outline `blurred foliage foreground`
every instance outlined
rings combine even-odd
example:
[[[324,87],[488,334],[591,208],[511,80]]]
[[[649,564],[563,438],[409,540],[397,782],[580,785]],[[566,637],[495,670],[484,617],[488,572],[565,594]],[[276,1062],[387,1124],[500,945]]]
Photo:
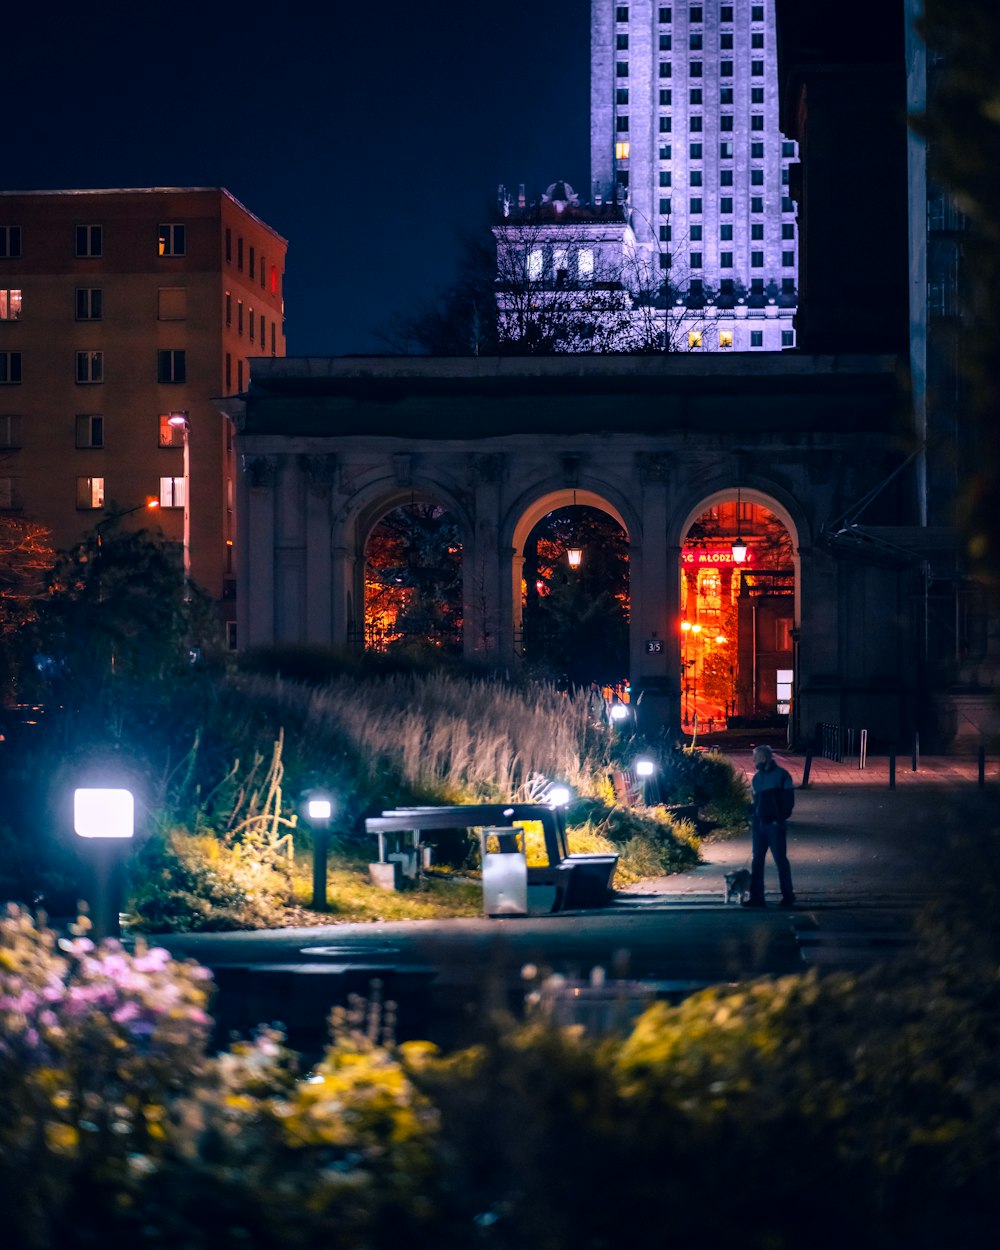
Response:
[[[625,1036],[591,1037],[530,1015],[526,1024],[495,1017],[478,1046],[446,1055],[423,1043],[394,1044],[391,1007],[359,1001],[331,1017],[331,1042],[317,1067],[302,1073],[275,1027],[211,1053],[211,974],[158,949],[57,938],[15,907],[0,922],[0,1191],[6,1244],[24,1250],[119,1245],[142,1247],[364,1248],[392,1250],[407,1244],[552,1250],[636,1246],[744,1244],[774,1250],[803,1246],[993,1246],[1000,1212],[1000,999],[995,924],[1000,840],[995,832],[960,835],[977,878],[961,882],[965,907],[942,904],[924,917],[922,946],[909,963],[886,964],[861,975],[812,974],[707,990],[674,1007],[655,1003]]]

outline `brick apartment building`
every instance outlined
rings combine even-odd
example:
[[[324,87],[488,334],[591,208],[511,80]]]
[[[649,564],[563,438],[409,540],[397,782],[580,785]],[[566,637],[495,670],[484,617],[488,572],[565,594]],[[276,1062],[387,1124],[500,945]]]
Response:
[[[110,506],[138,510],[127,524],[158,525],[167,538],[181,545],[184,537],[184,416],[189,433],[190,559],[192,579],[225,605],[225,616],[235,618],[235,466],[230,429],[213,400],[247,389],[250,357],[285,355],[282,292],[286,241],[221,187],[0,192],[0,513],[28,517],[49,527],[56,548],[68,547],[101,520]],[[158,513],[141,507],[151,497],[159,501]]]

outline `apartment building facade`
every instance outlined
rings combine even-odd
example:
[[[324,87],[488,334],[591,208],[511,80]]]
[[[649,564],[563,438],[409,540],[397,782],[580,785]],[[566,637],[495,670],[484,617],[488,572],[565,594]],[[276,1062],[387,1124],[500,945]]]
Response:
[[[283,281],[286,241],[221,187],[0,192],[0,512],[34,519],[49,528],[55,548],[70,546],[115,508],[135,511],[126,523],[158,526],[170,541],[184,544],[185,493],[189,491],[189,559],[192,579],[226,606],[224,616],[235,619],[235,462],[229,425],[212,401],[247,389],[252,356],[284,356]],[[142,507],[151,498],[160,505],[154,513]]]
[[[625,205],[636,247],[653,274],[659,270],[672,291],[667,316],[681,323],[686,348],[709,350],[778,350],[794,346],[798,248],[791,182],[797,144],[780,133],[774,0],[704,0],[700,3],[592,0],[591,69],[591,197],[595,203],[614,201]]]

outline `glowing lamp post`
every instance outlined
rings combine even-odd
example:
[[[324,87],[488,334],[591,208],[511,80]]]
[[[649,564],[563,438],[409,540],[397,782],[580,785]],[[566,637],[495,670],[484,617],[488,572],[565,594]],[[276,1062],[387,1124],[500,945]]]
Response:
[[[648,791],[655,772],[655,765],[653,761],[647,758],[640,758],[635,761],[634,768],[637,779],[641,782],[643,803],[648,805],[649,797]]]
[[[331,799],[323,794],[315,794],[307,798],[305,805],[305,813],[313,831],[313,845],[312,906],[314,910],[328,911],[327,892],[327,867],[329,832],[333,809]]]
[[[77,835],[90,841],[93,848],[93,858],[95,895],[93,909],[93,932],[95,940],[120,936],[121,881],[115,870],[118,866],[118,849],[134,837],[134,797],[130,790],[119,788],[77,788],[74,793],[74,830]]]
[[[567,560],[570,568],[575,569],[579,569],[582,563],[583,551],[581,547],[571,547],[567,549]]]
[[[169,415],[170,427],[182,429],[183,435],[183,564],[185,591],[186,595],[190,593],[190,577],[191,573],[190,550],[191,539],[190,486],[190,421],[186,412],[176,412]]]

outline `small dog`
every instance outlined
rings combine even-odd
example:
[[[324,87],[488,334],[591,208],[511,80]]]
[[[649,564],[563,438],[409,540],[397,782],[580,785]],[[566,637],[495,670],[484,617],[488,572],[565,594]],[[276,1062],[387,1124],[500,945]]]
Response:
[[[744,868],[725,874],[725,904],[735,901],[739,904],[749,898],[751,879],[751,875],[748,869]]]

